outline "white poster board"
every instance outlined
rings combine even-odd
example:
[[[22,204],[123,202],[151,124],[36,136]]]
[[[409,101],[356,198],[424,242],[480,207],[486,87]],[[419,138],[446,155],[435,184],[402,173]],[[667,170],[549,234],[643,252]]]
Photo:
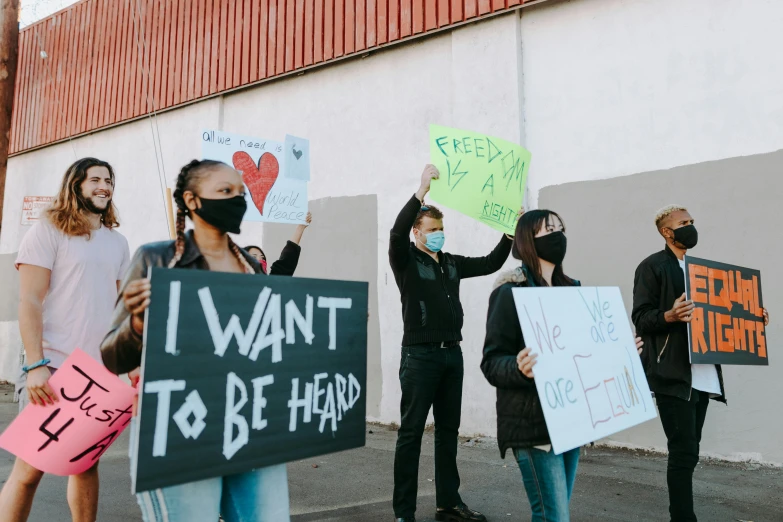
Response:
[[[44,211],[49,207],[54,200],[54,196],[24,196],[21,223],[23,225],[28,226],[32,225],[39,220]]]
[[[513,290],[516,307],[526,344],[539,358],[532,372],[554,450],[557,455],[652,419],[657,415],[619,289],[615,287],[558,287],[554,288],[517,288]]]
[[[202,158],[221,161],[241,171],[247,189],[246,198],[249,206],[243,220],[296,224],[305,224],[308,210],[307,182],[300,173],[306,170],[309,179],[309,142],[301,138],[295,138],[299,147],[295,156],[293,143],[289,155],[284,148],[284,143],[214,130],[206,130],[201,133],[202,151]],[[298,162],[307,162],[307,166],[297,169],[292,165],[286,166],[289,156]],[[306,147],[307,155],[302,153],[302,147]]]

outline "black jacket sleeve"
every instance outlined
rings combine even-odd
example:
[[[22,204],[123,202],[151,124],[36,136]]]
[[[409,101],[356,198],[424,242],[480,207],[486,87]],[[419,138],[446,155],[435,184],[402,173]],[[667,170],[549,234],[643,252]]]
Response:
[[[514,284],[506,284],[493,291],[490,297],[486,328],[486,332],[481,369],[489,383],[498,388],[527,388],[535,386],[534,381],[526,377],[519,371],[516,359],[518,353],[524,348],[525,344],[518,318],[513,297]]]
[[[148,269],[150,265],[143,246],[136,252],[123,282],[116,302],[112,320],[111,328],[101,344],[101,353],[103,362],[108,370],[118,375],[130,372],[141,365],[142,345],[142,336],[135,332],[131,325],[131,316],[124,304],[123,297],[125,290],[130,282],[147,277]]]
[[[270,275],[293,276],[298,264],[301,252],[301,246],[289,240],[282,251],[279,259],[273,263],[270,269]]]
[[[636,270],[634,281],[632,317],[638,335],[652,335],[670,330],[670,324],[665,321],[665,311],[659,309],[662,282],[660,276],[656,272],[654,266],[647,262],[643,262]]]
[[[489,255],[482,257],[468,257],[453,255],[455,260],[459,276],[462,279],[489,275],[496,272],[502,268],[510,253],[513,241],[504,234],[497,245]]]
[[[408,262],[410,257],[410,232],[416,219],[416,217],[421,207],[421,203],[415,195],[406,203],[406,204],[398,215],[390,234],[389,258],[392,269],[396,272],[404,269]]]

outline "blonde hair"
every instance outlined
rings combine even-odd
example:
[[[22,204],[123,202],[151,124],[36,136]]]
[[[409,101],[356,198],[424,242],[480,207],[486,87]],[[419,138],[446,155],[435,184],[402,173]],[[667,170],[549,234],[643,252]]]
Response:
[[[185,235],[186,216],[190,215],[190,211],[184,202],[184,192],[189,191],[194,191],[202,179],[214,168],[220,166],[228,166],[224,163],[212,160],[194,160],[182,167],[177,179],[176,189],[173,195],[177,207],[176,228],[175,255],[169,263],[168,268],[174,268],[181,259],[184,253],[186,240]],[[229,249],[240,263],[246,273],[255,274],[255,270],[243,255],[240,249],[227,234],[228,244]]]
[[[115,178],[114,172],[109,163],[91,157],[87,157],[76,161],[68,168],[63,178],[59,192],[51,206],[46,212],[46,216],[53,226],[66,235],[71,237],[86,236],[89,240],[92,230],[91,225],[85,213],[86,207],[81,189],[81,185],[87,177],[87,171],[93,167],[105,167],[109,172],[113,182]],[[101,224],[110,229],[119,227],[118,212],[111,200],[106,210],[101,216]]]
[[[670,205],[665,207],[658,210],[655,216],[655,224],[657,229],[660,229],[662,224],[665,219],[675,212],[682,211],[689,211],[686,207],[678,205]]]

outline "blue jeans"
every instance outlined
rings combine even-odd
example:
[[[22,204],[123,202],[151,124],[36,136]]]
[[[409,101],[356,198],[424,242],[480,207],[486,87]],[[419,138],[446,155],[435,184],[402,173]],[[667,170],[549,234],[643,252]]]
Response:
[[[164,488],[137,494],[137,499],[145,522],[217,522],[220,515],[227,522],[290,522],[287,474],[286,464],[282,464],[239,474],[214,478]]]
[[[533,522],[568,522],[570,518],[570,500],[575,481],[580,451],[579,447],[556,456],[553,451],[546,452],[539,449],[529,448],[527,449],[515,449],[514,454],[521,471],[524,484],[531,507]]]
[[[137,500],[140,506],[144,522],[217,522],[220,515],[227,522],[290,522],[289,498],[286,463],[243,473],[197,481],[175,486],[166,487],[137,494]],[[131,419],[129,453],[131,461],[131,475],[134,473],[135,456],[133,451],[138,433],[138,417]]]

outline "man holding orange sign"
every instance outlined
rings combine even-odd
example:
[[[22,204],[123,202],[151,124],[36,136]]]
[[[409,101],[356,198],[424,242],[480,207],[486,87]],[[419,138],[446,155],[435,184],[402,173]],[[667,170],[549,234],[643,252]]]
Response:
[[[694,512],[692,478],[699,459],[699,444],[710,398],[726,403],[721,367],[713,360],[701,365],[690,348],[693,332],[704,331],[705,305],[705,291],[715,293],[714,277],[710,291],[709,280],[703,281],[708,269],[696,269],[688,280],[697,304],[686,296],[686,252],[697,245],[698,235],[693,219],[686,208],[681,206],[669,206],[660,210],[655,217],[655,226],[666,242],[665,249],[645,259],[638,267],[635,274],[632,319],[646,347],[642,357],[649,385],[655,396],[668,447],[667,481],[669,493],[669,512],[673,522],[697,520]],[[729,289],[718,290],[721,303],[725,303],[724,296],[733,294]],[[759,301],[755,310],[760,310],[766,324],[769,317]],[[706,318],[715,325],[714,311],[707,311]],[[752,288],[749,302],[753,302]],[[706,297],[708,307],[710,298],[708,293]]]

